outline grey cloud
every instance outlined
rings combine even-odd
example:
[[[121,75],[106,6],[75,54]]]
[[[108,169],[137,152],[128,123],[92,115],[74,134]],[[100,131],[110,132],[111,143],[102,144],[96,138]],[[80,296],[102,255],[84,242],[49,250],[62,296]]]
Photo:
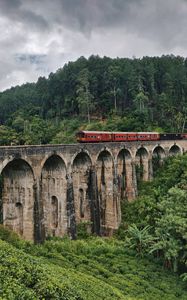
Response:
[[[61,0],[62,13],[65,24],[70,27],[85,32],[90,32],[102,28],[109,30],[116,27],[120,30],[124,29],[129,33],[144,37],[148,39],[154,39],[159,43],[163,44],[167,48],[171,47],[175,43],[179,42],[186,45],[187,42],[185,33],[187,24],[187,12],[185,6],[187,9],[187,4],[185,0],[126,0],[109,0],[105,1],[97,0],[82,0],[78,1],[70,0]]]
[[[31,26],[31,30],[43,30],[47,29],[50,32],[56,25],[68,28],[71,30],[84,33],[88,38],[96,30],[104,29],[109,31],[112,28],[117,28],[125,30],[130,33],[150,39],[155,39],[166,46],[177,42],[186,43],[186,39],[180,39],[180,34],[176,39],[177,33],[182,31],[184,34],[187,23],[187,12],[183,9],[186,4],[186,0],[112,0],[45,0],[41,1],[37,0],[0,0],[0,9],[2,5],[2,11],[10,17],[24,24]]]
[[[163,45],[167,49],[179,42],[180,43],[186,45],[187,41],[185,37],[185,32],[187,24],[187,4],[186,0],[119,0],[47,0],[41,1],[33,0],[29,6],[33,14],[37,7],[38,14],[45,16],[45,20],[48,24],[49,30],[56,24],[76,32],[81,32],[89,38],[93,32],[101,30],[109,31],[115,29],[115,28],[124,33],[124,31],[148,39],[152,39]],[[23,2],[27,4],[27,0]]]
[[[48,23],[43,16],[36,13],[35,12],[24,9],[23,6],[24,1],[18,0],[0,0],[0,15],[4,15],[5,16],[11,20],[14,20],[15,22],[19,22],[27,26],[32,26],[32,29],[36,28],[38,31],[39,27],[40,29],[44,29],[48,27]]]
[[[0,24],[1,28],[0,45],[0,55],[1,59],[0,90],[11,84],[15,84],[23,82],[27,80],[37,80],[37,76],[46,75],[60,67],[69,60],[74,60],[82,55],[87,56],[94,54],[123,57],[126,56],[160,55],[164,53],[172,53],[186,56],[187,39],[186,35],[187,19],[187,0],[142,0],[0,0]]]

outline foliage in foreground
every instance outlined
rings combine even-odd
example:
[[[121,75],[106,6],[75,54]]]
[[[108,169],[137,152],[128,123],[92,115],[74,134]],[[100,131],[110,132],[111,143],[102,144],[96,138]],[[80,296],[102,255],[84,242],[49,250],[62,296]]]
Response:
[[[165,162],[162,168],[158,173],[155,179],[152,183],[143,184],[140,191],[140,196],[135,202],[124,205],[124,214],[123,218],[124,222],[121,229],[118,231],[124,234],[123,228],[128,228],[127,233],[126,242],[130,244],[130,247],[136,249],[139,254],[144,255],[147,253],[152,253],[163,261],[165,267],[171,269],[175,272],[183,273],[187,271],[187,198],[187,154],[182,157],[178,156],[170,159]]]
[[[146,300],[151,299],[158,300],[162,299],[174,300],[179,299],[183,300],[187,299],[185,287],[178,277],[166,271],[157,263],[153,263],[147,259],[139,258],[135,257],[135,253],[130,250],[124,249],[124,242],[113,239],[108,239],[94,238],[86,240],[71,241],[68,239],[54,239],[47,241],[42,245],[32,245],[19,240],[17,242],[17,248],[11,245],[11,239],[9,236],[9,243],[0,240],[0,299],[63,299],[72,300],[76,299],[91,300],[109,299]]]

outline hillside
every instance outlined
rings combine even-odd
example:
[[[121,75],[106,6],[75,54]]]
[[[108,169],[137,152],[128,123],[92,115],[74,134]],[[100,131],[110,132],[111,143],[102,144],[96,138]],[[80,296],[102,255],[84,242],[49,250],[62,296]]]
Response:
[[[103,240],[99,238],[76,241],[65,240],[47,241],[43,246],[33,246],[22,242],[16,241],[17,248],[6,242],[0,241],[0,262],[1,266],[0,281],[0,295],[1,299],[66,299],[83,299],[88,300],[95,299],[112,299],[144,300],[152,299],[156,300],[165,299],[171,300],[180,299],[187,299],[185,287],[178,277],[164,270],[162,266],[147,259],[136,257],[133,252],[124,247],[124,243],[116,240]]]
[[[68,143],[73,142],[75,133],[80,128],[99,130],[144,131],[152,130],[176,132],[184,131],[186,124],[187,86],[187,60],[182,57],[170,55],[159,57],[144,57],[140,59],[119,58],[113,59],[106,57],[92,56],[87,59],[81,56],[76,62],[70,62],[56,72],[50,74],[48,78],[40,77],[36,83],[28,83],[10,89],[0,93],[0,145],[15,144]]]

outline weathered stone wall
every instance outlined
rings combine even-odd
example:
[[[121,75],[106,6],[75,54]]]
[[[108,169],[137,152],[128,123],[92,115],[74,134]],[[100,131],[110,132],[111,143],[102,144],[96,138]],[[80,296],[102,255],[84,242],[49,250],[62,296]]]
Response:
[[[42,169],[40,185],[41,196],[40,200],[42,205],[43,220],[42,220],[45,232],[45,236],[63,236],[67,231],[67,224],[66,201],[67,188],[66,171],[66,167],[64,161],[58,155],[53,155],[47,159]]]
[[[3,211],[3,220],[4,224],[25,238],[33,241],[34,235],[34,219],[33,221],[34,213],[34,195],[33,188],[34,180],[32,170],[26,162],[19,160],[13,160],[4,168],[2,173],[3,179],[3,189],[2,193]]]
[[[151,180],[154,175],[153,160],[156,160],[157,164],[162,164],[164,157],[172,155],[181,154],[187,150],[187,141],[177,141],[147,142],[115,143],[109,143],[65,145],[28,146],[8,147],[0,147],[0,173],[2,176],[2,195],[0,200],[2,204],[2,217],[4,225],[11,228],[26,239],[38,241],[40,242],[48,236],[62,236],[67,232],[72,238],[76,238],[76,229],[79,222],[91,222],[91,228],[92,232],[100,235],[108,235],[118,228],[121,220],[121,202],[125,197],[130,201],[134,199],[137,195],[137,165],[141,170],[143,180]]]

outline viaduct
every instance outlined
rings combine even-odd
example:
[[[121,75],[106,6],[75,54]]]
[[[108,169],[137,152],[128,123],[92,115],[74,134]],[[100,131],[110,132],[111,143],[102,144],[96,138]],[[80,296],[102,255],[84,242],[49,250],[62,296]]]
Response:
[[[22,146],[0,147],[0,212],[1,223],[12,229],[24,238],[30,240],[37,242],[41,242],[48,236],[62,236],[68,233],[72,238],[76,238],[76,225],[83,221],[89,222],[93,233],[100,235],[110,235],[114,230],[118,228],[121,220],[121,212],[120,203],[125,198],[131,201],[137,196],[137,174],[138,165],[144,181],[148,181],[152,179],[153,175],[153,159],[160,165],[164,158],[176,154],[183,154],[187,149],[187,141],[183,140],[175,141],[156,141],[113,143],[57,145]]]

